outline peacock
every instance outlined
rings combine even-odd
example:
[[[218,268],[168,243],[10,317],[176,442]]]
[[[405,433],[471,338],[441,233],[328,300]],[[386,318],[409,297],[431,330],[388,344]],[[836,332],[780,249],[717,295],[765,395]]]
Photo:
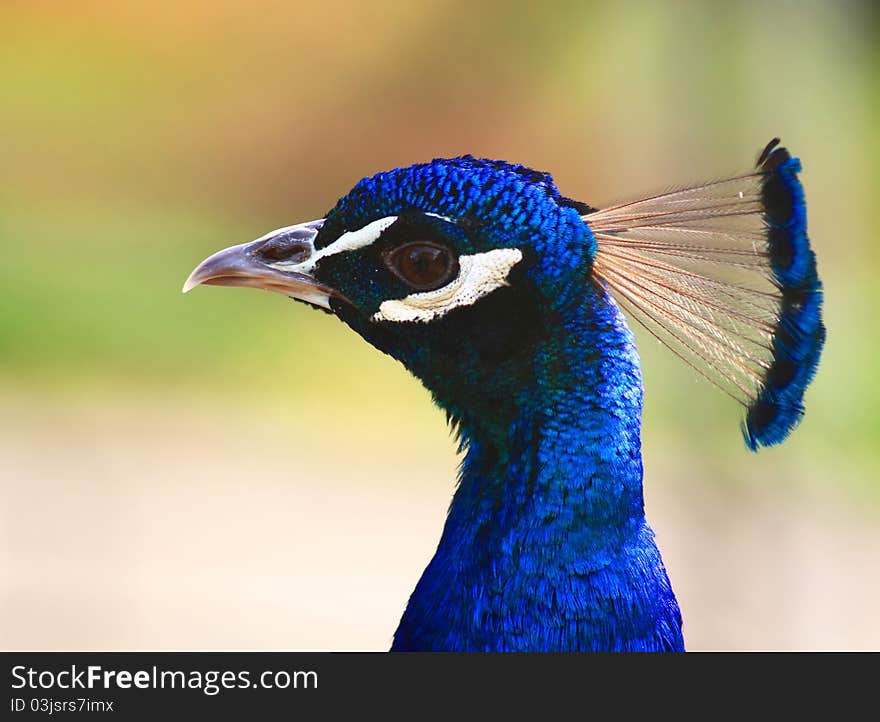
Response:
[[[374,347],[398,360],[423,383],[450,421],[464,455],[438,548],[414,589],[393,638],[391,651],[684,651],[681,612],[644,511],[640,440],[643,393],[639,357],[624,312],[745,408],[741,431],[750,450],[781,443],[804,416],[803,395],[816,370],[826,333],[821,316],[822,288],[808,237],[800,161],[773,139],[760,154],[754,170],[704,184],[684,187],[599,209],[561,195],[550,174],[516,164],[466,155],[399,168],[362,179],[320,220],[285,227],[210,256],[188,277],[183,292],[201,284],[254,287],[279,292],[337,317]]]

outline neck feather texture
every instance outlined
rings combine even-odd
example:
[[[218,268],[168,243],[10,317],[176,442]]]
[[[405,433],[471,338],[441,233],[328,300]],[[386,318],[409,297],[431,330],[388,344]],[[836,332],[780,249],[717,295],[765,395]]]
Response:
[[[540,324],[554,323],[553,333],[541,335],[528,355],[529,370],[519,369],[517,393],[504,404],[495,404],[497,416],[488,412],[489,404],[477,404],[479,416],[456,415],[466,452],[460,480],[436,554],[417,585],[395,635],[393,650],[469,650],[474,651],[683,650],[679,609],[643,511],[640,429],[642,390],[638,358],[631,334],[612,299],[604,291],[589,289],[587,297],[550,319],[531,319]],[[434,395],[446,409],[457,407],[455,398],[444,398],[442,389]],[[497,368],[497,374],[510,374],[511,369]]]

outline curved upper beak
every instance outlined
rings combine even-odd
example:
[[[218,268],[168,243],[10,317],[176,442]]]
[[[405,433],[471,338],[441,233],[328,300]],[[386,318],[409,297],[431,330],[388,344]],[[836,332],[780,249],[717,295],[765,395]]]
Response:
[[[226,248],[208,257],[194,269],[181,289],[185,293],[200,285],[213,285],[251,287],[278,292],[329,309],[329,297],[338,295],[334,290],[320,284],[311,274],[314,268],[314,241],[324,221],[322,219],[284,228],[271,232],[254,241]]]

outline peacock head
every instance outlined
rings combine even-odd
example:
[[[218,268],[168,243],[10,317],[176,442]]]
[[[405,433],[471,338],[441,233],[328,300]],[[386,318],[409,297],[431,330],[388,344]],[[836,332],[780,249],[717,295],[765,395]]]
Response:
[[[802,166],[775,137],[762,151],[753,171],[597,209],[561,196],[549,175],[516,165],[466,156],[398,169],[361,180],[323,219],[285,228],[211,256],[192,273],[183,290],[202,284],[249,286],[277,291],[335,314],[372,344],[398,359],[426,384],[451,417],[505,432],[515,412],[549,390],[578,388],[585,368],[597,355],[582,350],[602,344],[619,371],[628,366],[627,388],[639,383],[636,358],[608,293],[662,343],[745,407],[744,438],[750,449],[781,443],[804,416],[803,395],[816,370],[826,336],[821,310],[824,293],[807,233],[805,193],[798,176]],[[580,336],[578,354],[561,353],[566,339]]]
[[[581,215],[590,208],[561,196],[549,175],[516,165],[464,156],[390,171],[361,180],[323,219],[278,229],[254,241],[219,251],[198,266],[187,281],[184,292],[200,284],[247,286],[273,290],[335,314],[374,346],[398,359],[425,383],[451,415],[461,417],[469,410],[484,417],[508,410],[542,335],[552,328],[552,318],[582,290],[597,246]]]

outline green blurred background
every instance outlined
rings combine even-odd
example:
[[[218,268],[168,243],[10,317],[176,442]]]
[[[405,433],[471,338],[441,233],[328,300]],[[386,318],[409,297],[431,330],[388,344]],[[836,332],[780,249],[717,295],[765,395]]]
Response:
[[[647,385],[644,437],[647,508],[683,609],[690,648],[880,648],[880,390],[874,366],[880,351],[875,299],[880,151],[880,31],[872,3],[406,2],[77,1],[5,0],[0,6],[0,548],[0,648],[188,648],[385,649],[406,600],[437,542],[458,462],[442,418],[416,381],[332,319],[269,293],[206,287],[184,298],[179,289],[190,270],[209,253],[281,226],[322,216],[360,177],[395,166],[464,153],[507,159],[552,172],[562,193],[597,205],[745,169],[774,134],[803,159],[812,238],[826,290],[829,339],[803,425],[785,446],[754,455],[745,451],[737,426],[739,409],[637,329]]]

